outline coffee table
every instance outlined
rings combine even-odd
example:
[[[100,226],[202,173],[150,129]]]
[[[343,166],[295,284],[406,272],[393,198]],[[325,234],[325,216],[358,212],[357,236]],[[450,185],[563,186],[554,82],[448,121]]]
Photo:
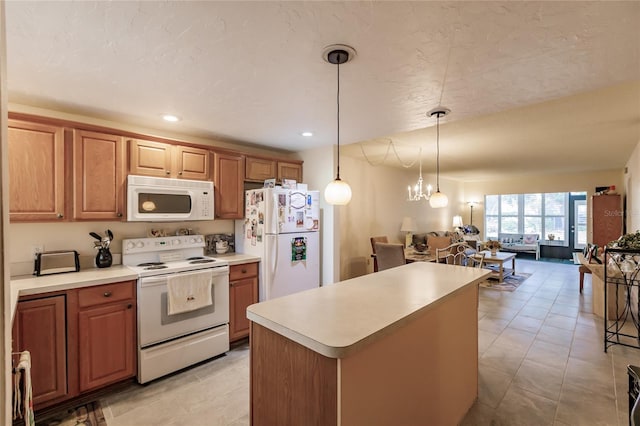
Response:
[[[499,280],[502,283],[505,277],[510,274],[515,276],[515,263],[516,253],[504,252],[497,251],[495,255],[491,255],[490,251],[485,250],[485,251],[480,252],[485,254],[484,263],[488,269],[492,270],[492,274],[488,278],[494,278]],[[511,268],[505,268],[503,264],[511,259]]]

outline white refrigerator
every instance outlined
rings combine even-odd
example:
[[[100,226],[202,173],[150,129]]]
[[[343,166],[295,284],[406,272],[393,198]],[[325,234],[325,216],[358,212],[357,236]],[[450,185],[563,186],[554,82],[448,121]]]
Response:
[[[245,220],[237,220],[235,224],[236,240],[236,252],[261,256],[259,279],[259,300],[264,301],[320,286],[319,202],[319,191],[275,188],[265,188],[245,191]]]

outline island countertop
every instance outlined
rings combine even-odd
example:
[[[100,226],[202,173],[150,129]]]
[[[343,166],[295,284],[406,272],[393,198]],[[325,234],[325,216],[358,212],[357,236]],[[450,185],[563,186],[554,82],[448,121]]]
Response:
[[[248,319],[329,358],[342,358],[361,347],[392,332],[407,322],[415,315],[436,306],[466,286],[476,285],[490,274],[489,270],[423,262],[417,262],[363,276],[252,305],[247,308]]]

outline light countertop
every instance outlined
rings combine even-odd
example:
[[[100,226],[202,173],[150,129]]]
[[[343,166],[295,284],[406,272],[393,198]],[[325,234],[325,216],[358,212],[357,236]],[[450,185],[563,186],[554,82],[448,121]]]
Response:
[[[387,335],[411,320],[412,316],[432,308],[467,286],[476,285],[490,274],[489,270],[423,262],[418,262],[387,270],[252,305],[247,308],[247,318],[314,351],[331,358],[342,358],[378,338]]]
[[[261,257],[252,255],[237,253],[231,253],[229,254],[220,254],[210,255],[213,257],[221,260],[228,261],[230,266],[255,262],[261,262]]]
[[[12,277],[10,287],[11,307],[12,319],[15,312],[19,296],[29,295],[68,290],[76,288],[92,286],[130,280],[137,280],[138,276],[134,271],[123,265],[115,265],[108,268],[87,268],[77,272],[49,275],[37,277],[32,275],[27,275]],[[260,257],[249,255],[235,253],[235,254],[213,256],[228,261],[230,265],[242,264],[260,261]]]

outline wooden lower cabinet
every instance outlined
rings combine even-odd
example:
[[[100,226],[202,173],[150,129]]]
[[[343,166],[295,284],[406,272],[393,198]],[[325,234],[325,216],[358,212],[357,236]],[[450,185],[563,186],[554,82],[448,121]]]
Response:
[[[39,409],[61,401],[67,398],[69,394],[67,383],[67,350],[66,331],[65,294],[55,296],[23,301],[18,302],[14,320],[12,352],[30,351],[34,408]],[[18,357],[14,355],[13,359],[16,364]]]
[[[234,265],[230,267],[230,286],[229,297],[230,303],[229,316],[229,340],[232,342],[249,336],[250,322],[246,316],[246,308],[250,305],[258,302],[258,263],[249,263],[251,264]]]
[[[111,384],[136,376],[136,281],[128,281],[117,283],[75,289],[49,296],[29,296],[19,301],[13,326],[13,352],[29,350],[32,358],[32,382],[34,397],[34,409],[39,410]]]
[[[135,299],[126,299],[112,303],[105,294],[109,294],[109,285],[91,288],[104,296],[105,303],[99,304],[80,310],[78,314],[79,348],[78,358],[79,362],[79,388],[80,392],[91,390],[134,376],[136,372],[135,334],[136,318]],[[118,286],[126,287],[130,284],[118,284]]]

